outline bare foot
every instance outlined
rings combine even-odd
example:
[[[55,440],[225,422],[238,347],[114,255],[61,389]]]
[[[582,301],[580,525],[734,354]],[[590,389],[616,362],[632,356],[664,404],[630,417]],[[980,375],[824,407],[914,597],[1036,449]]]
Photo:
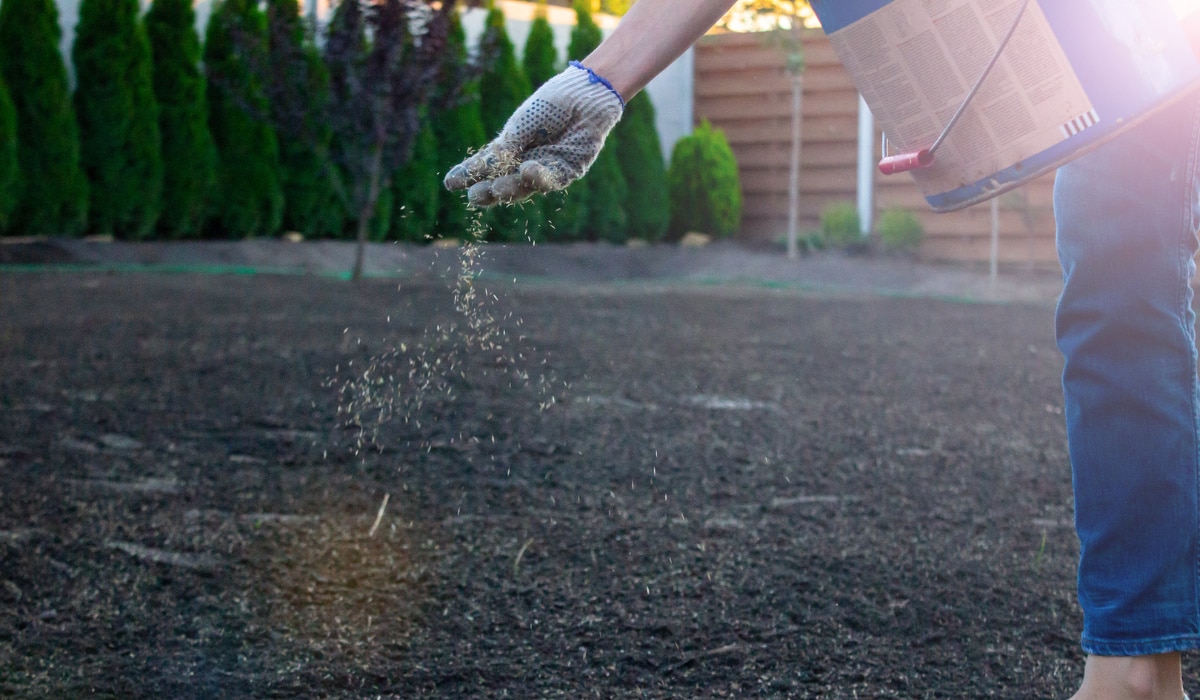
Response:
[[[1165,654],[1131,657],[1112,657],[1089,655],[1086,661],[1083,682],[1080,689],[1070,700],[1187,700],[1182,686],[1181,656],[1178,652]]]

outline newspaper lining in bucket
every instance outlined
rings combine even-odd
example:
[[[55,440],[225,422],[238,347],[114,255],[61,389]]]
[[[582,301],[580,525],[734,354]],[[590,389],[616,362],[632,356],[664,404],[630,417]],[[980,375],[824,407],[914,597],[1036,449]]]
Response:
[[[939,149],[935,165],[913,173],[921,191],[936,209],[947,211],[985,199],[1074,157],[1172,98],[1200,75],[1200,63],[1182,37],[1200,18],[1200,0],[1057,0],[1051,5],[1034,0],[1029,3],[1001,57]],[[836,51],[890,141],[901,153],[930,147],[993,56],[1016,16],[1021,0],[988,1],[978,0],[819,0],[813,3]],[[1111,85],[1105,84],[1105,60],[1117,67]]]
[[[1019,3],[1011,2],[984,8],[967,0],[931,3],[926,0],[898,0],[829,36],[836,52],[855,75],[861,92],[888,138],[902,150],[916,150],[932,144],[986,64],[1012,21]],[[1100,121],[1036,1],[1029,6],[1002,56],[940,151],[937,166],[920,175],[922,192],[943,192],[987,177]]]

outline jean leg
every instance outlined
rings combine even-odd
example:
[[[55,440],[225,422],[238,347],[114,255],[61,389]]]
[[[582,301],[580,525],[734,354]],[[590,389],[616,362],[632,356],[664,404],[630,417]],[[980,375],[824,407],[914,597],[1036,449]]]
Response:
[[[1200,578],[1198,574],[1200,439],[1196,346],[1190,282],[1194,274],[1198,212],[1197,156],[1200,149],[1200,99],[1188,98],[1162,111],[1135,130],[1060,169],[1054,193],[1058,251],[1065,283],[1056,316],[1056,334],[1065,362],[1063,382],[1068,439],[1075,495],[1076,527],[1081,546],[1078,589],[1084,615],[1083,648],[1094,655],[1127,656],[1200,648]]]

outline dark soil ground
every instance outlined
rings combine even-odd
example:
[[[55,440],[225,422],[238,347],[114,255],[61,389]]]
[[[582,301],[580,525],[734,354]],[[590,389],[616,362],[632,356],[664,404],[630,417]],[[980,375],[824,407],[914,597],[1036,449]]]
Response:
[[[1070,485],[1050,309],[1047,303],[972,303],[746,284],[459,281],[434,274],[351,283],[313,275],[223,275],[10,270],[0,273],[0,696],[19,698],[1066,698],[1081,674]]]

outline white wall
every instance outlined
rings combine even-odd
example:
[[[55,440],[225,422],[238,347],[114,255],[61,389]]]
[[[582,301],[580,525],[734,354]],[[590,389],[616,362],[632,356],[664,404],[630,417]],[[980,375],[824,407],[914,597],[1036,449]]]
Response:
[[[665,159],[669,158],[671,148],[678,139],[691,133],[693,121],[693,58],[690,50],[649,84],[646,90],[652,98],[656,111],[656,121]],[[537,9],[536,3],[513,0],[498,0],[497,4],[508,18],[508,32],[519,54],[523,48]],[[575,16],[572,9],[547,5],[547,15],[555,34],[555,44],[564,68],[567,47]],[[73,81],[73,69],[70,58],[70,49],[81,0],[56,0],[62,32],[62,50]],[[482,31],[486,10],[475,8],[465,12],[463,17],[469,45],[473,45]],[[202,37],[214,0],[194,0],[197,17],[197,30]],[[328,17],[331,5],[330,0],[300,0],[306,12],[316,11],[319,17]],[[605,36],[617,26],[620,19],[605,15],[596,15],[595,19]],[[150,0],[139,0],[145,8]]]

